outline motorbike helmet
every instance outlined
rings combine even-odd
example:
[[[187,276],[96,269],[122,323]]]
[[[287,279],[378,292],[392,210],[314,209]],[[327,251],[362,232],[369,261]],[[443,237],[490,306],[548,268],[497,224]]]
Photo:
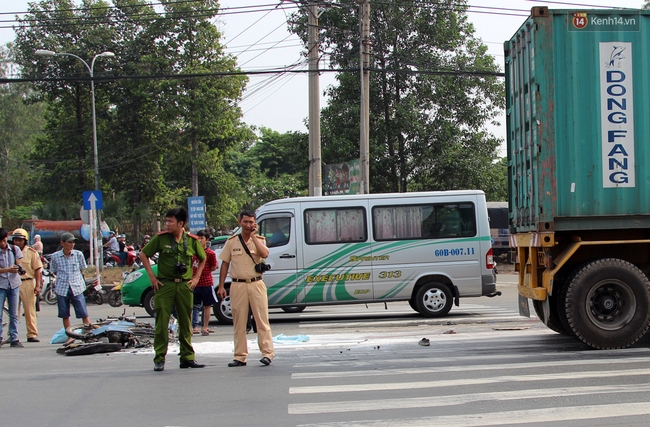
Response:
[[[21,228],[18,228],[14,230],[11,237],[14,238],[24,239],[24,240],[28,241],[29,239],[27,231]]]

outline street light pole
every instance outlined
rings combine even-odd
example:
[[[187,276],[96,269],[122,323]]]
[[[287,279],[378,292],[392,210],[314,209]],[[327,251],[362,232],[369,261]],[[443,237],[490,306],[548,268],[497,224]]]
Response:
[[[97,128],[96,123],[95,93],[94,90],[94,67],[96,59],[100,57],[115,57],[115,53],[107,51],[94,55],[90,65],[82,58],[72,53],[59,53],[48,50],[39,49],[35,51],[35,55],[43,57],[70,56],[76,58],[84,64],[89,73],[91,80],[91,99],[92,121],[93,145],[94,167],[94,176],[95,190],[100,191],[100,185],[98,159]],[[96,270],[97,283],[100,283],[99,278],[101,251],[102,245],[99,237],[101,228],[99,212],[96,218],[92,215],[89,216],[94,219],[90,221],[93,225],[94,231],[90,242],[91,260],[93,253],[95,262]]]
[[[68,56],[74,57],[83,63],[88,71],[91,79],[91,99],[92,121],[93,143],[94,167],[94,176],[95,190],[100,190],[100,186],[98,160],[97,133],[96,124],[95,96],[94,89],[94,66],[95,62],[98,57],[114,57],[115,53],[107,51],[94,55],[90,65],[82,58],[72,53],[59,53],[47,50],[40,49],[35,51],[35,55],[45,57]]]

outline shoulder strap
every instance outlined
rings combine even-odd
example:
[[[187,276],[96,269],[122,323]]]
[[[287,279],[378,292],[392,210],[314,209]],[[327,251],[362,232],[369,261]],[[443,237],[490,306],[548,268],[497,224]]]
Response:
[[[17,255],[16,252],[16,246],[12,244],[11,243],[12,252],[14,256],[14,263],[15,265],[18,261]]]
[[[242,234],[238,234],[239,239],[245,251],[253,261],[255,263],[256,263],[252,255],[244,241],[242,236],[240,235]]]
[[[170,243],[173,251],[176,252],[176,244],[174,236],[170,233],[168,233],[168,235],[170,239]],[[187,253],[187,233],[183,232],[184,255],[188,254]]]

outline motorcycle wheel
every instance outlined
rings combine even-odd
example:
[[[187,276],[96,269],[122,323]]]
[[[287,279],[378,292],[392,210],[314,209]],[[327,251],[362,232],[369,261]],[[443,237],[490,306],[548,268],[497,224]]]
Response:
[[[47,286],[43,294],[43,298],[47,305],[56,305],[57,303],[57,296],[54,292],[53,286],[49,285]]]
[[[92,301],[97,305],[102,305],[104,302],[104,298],[102,293],[98,292],[96,292],[92,297]]]
[[[118,307],[122,305],[123,305],[120,291],[115,291],[111,290],[108,295],[107,297],[109,305],[113,307]]]

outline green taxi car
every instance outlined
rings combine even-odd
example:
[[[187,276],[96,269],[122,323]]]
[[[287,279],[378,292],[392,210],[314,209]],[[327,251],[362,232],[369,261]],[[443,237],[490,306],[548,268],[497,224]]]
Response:
[[[148,314],[153,317],[154,315],[154,292],[150,281],[145,269],[141,268],[130,273],[124,278],[121,291],[123,304],[130,306],[144,307]],[[232,324],[232,315],[230,305],[229,296],[226,300],[218,301],[213,307],[213,311],[216,318],[223,324]],[[218,255],[229,236],[219,236],[211,241],[211,249]],[[218,285],[219,277],[219,268],[211,273],[214,279],[215,287]],[[154,274],[157,274],[157,265],[153,263],[152,268]],[[226,283],[226,289],[229,290],[229,283]]]
[[[148,314],[153,317],[154,313],[154,305],[153,300],[154,292],[150,281],[145,269],[141,268],[130,273],[124,278],[123,285],[121,289],[122,295],[122,300],[123,304],[131,306],[139,306],[144,307]],[[157,265],[152,265],[153,274],[157,274]]]

